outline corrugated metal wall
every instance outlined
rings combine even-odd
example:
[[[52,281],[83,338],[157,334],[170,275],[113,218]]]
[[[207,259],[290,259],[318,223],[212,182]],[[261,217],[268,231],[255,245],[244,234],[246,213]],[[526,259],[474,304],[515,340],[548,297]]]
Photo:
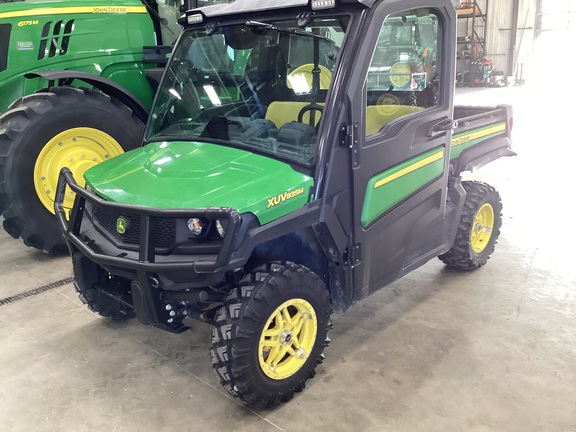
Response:
[[[513,23],[513,12],[515,0],[477,0],[481,11],[487,15],[486,48],[486,59],[494,61],[497,70],[503,71],[505,74],[525,78],[529,73],[529,65],[534,41],[537,6],[537,0],[519,0],[518,22]],[[466,36],[466,19],[459,19],[458,34],[462,37]],[[482,20],[475,19],[478,23],[477,32],[483,35]],[[515,34],[516,40],[515,50],[511,50],[511,39]],[[509,60],[513,54],[513,58],[511,64]]]
[[[487,50],[486,57],[494,61],[498,70],[503,70],[508,76],[507,65],[510,45],[511,31],[515,27],[512,23],[512,16],[513,0],[493,0],[489,2],[488,15],[488,23]]]

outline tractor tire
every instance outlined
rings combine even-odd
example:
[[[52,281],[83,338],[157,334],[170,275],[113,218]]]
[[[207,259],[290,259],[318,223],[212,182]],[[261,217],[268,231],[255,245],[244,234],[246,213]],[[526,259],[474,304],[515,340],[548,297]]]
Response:
[[[54,213],[53,204],[59,172],[62,167],[67,166],[71,169],[77,182],[83,185],[83,174],[90,167],[102,161],[139,146],[141,142],[144,126],[125,105],[103,93],[91,90],[68,87],[57,87],[21,98],[11,105],[9,111],[0,117],[0,213],[4,218],[3,227],[13,238],[21,238],[25,244],[48,253],[58,253],[66,250]],[[73,203],[73,195],[70,191],[66,196],[65,207],[70,208]]]
[[[458,269],[469,271],[474,270],[484,265],[490,257],[494,250],[499,236],[502,222],[502,206],[499,194],[493,187],[484,183],[467,181],[462,183],[466,193],[464,208],[460,220],[454,244],[449,251],[439,257],[445,264]]]
[[[295,393],[304,389],[306,381],[315,375],[315,368],[324,358],[322,353],[329,341],[327,335],[330,328],[331,303],[330,295],[323,282],[307,268],[293,263],[270,263],[255,269],[240,280],[237,287],[232,289],[216,316],[216,326],[212,332],[212,365],[222,384],[233,396],[252,406],[261,407],[273,407],[292,398]]]
[[[87,305],[90,310],[105,318],[108,318],[118,322],[127,320],[135,317],[135,314],[132,309],[128,308],[119,302],[100,292],[94,288],[90,288],[83,292],[79,292],[79,297],[82,302]]]

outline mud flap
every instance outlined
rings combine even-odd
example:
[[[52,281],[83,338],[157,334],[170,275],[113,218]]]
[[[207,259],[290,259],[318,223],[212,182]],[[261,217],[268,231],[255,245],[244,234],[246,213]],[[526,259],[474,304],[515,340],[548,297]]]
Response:
[[[470,171],[472,172],[497,159],[508,156],[516,156],[516,154],[511,148],[511,143],[508,137],[497,137],[472,147],[463,152],[454,163],[454,171],[457,175],[465,171]]]
[[[149,290],[144,289],[138,281],[134,280],[131,284],[131,287],[134,309],[136,316],[141,323],[145,325],[154,325],[159,323],[158,316],[153,299]]]
[[[79,252],[75,252],[72,256],[73,274],[75,280],[74,285],[77,292],[82,295],[84,293],[95,284],[99,281],[98,270],[98,265],[95,263],[87,259],[84,255]]]

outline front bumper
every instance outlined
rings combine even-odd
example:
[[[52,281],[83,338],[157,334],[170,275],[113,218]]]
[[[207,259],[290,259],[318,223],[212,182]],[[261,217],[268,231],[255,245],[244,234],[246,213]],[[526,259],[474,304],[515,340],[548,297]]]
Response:
[[[237,211],[229,208],[179,209],[166,210],[140,206],[127,205],[106,201],[76,183],[69,169],[65,168],[60,173],[55,203],[55,212],[72,257],[76,287],[81,297],[92,289],[127,305],[127,299],[139,320],[144,324],[179,332],[187,328],[181,324],[182,319],[187,316],[211,322],[209,314],[203,313],[203,307],[221,299],[222,295],[206,287],[218,284],[226,271],[242,219]],[[161,221],[168,218],[185,219],[194,217],[201,218],[211,223],[217,220],[226,222],[226,231],[217,248],[210,246],[180,248],[180,253],[171,253],[164,247],[158,247],[156,239],[161,233],[156,228],[162,229]],[[139,240],[134,244],[120,246],[94,222],[97,209],[109,210],[114,214],[130,214],[131,220],[137,221]],[[67,186],[77,195],[68,221],[63,202]],[[112,282],[120,280],[120,289],[110,289]],[[106,270],[104,276],[99,268]]]

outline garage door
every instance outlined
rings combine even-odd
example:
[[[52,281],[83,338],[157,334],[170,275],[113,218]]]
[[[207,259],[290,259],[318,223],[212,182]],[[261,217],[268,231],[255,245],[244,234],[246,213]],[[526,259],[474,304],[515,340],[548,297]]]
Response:
[[[576,0],[540,0],[539,3],[538,26],[538,33],[540,34],[552,31],[576,31]]]
[[[566,84],[574,82],[574,67],[572,41],[576,40],[576,0],[539,0],[536,33],[534,48],[530,61],[530,68],[526,70],[530,80],[536,84],[540,85],[540,89],[548,89],[539,93],[540,98],[547,96],[551,98],[562,95],[562,100],[569,101],[574,100],[576,87]],[[563,88],[561,93],[552,90]]]

